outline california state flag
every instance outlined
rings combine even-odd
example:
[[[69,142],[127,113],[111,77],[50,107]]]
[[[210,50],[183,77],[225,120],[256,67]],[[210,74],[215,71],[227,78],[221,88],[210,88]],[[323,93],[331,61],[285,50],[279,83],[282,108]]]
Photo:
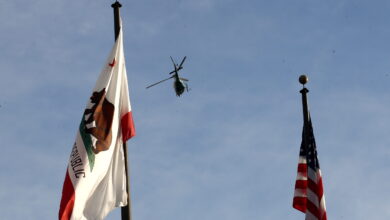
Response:
[[[127,201],[126,178],[124,156],[123,143],[135,135],[128,90],[127,76],[126,72],[122,38],[122,30],[105,64],[93,91],[87,103],[70,156],[64,183],[59,213],[59,220],[97,220],[104,219],[107,214],[116,207],[127,206]]]

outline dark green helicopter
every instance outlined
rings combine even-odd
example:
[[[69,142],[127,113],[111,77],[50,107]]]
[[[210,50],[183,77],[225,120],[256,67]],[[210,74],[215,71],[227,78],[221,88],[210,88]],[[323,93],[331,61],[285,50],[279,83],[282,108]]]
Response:
[[[183,64],[186,59],[186,56],[185,56],[179,65],[175,63],[172,57],[170,57],[172,61],[174,68],[175,69],[168,74],[175,74],[170,77],[166,79],[162,80],[147,87],[145,88],[147,89],[158,84],[163,82],[172,78],[174,78],[174,83],[173,85],[177,96],[180,96],[185,90],[189,91],[188,85],[184,82],[188,82],[190,80],[183,78],[179,77],[178,71],[179,72],[182,68],[183,70]]]

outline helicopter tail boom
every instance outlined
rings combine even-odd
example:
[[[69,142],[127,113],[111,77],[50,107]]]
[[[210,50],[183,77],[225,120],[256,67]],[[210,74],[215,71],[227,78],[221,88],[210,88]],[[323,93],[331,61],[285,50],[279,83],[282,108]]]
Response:
[[[146,89],[147,89],[158,84],[168,80],[174,77],[175,76],[172,76],[168,78],[155,83],[146,87]]]

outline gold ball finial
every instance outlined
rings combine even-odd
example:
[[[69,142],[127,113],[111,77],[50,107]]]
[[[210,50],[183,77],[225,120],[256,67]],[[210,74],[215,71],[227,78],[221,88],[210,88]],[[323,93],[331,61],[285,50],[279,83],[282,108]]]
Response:
[[[301,75],[299,78],[299,82],[303,85],[305,85],[308,81],[308,77],[305,75]]]

